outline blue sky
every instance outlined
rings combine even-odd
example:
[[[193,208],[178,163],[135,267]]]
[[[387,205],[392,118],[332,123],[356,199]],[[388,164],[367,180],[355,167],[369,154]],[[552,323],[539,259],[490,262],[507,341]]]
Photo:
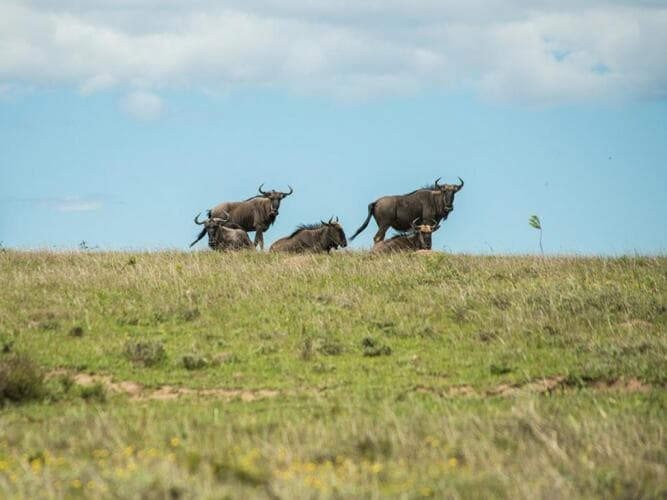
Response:
[[[454,212],[434,238],[434,248],[477,253],[538,252],[538,233],[527,224],[530,214],[540,215],[543,225],[546,252],[591,254],[664,253],[667,249],[667,62],[659,56],[667,31],[667,10],[654,3],[594,2],[585,11],[566,1],[558,11],[528,9],[523,2],[494,2],[504,15],[494,18],[486,9],[451,5],[443,11],[434,2],[416,2],[410,18],[401,3],[390,2],[381,19],[373,15],[373,2],[342,3],[338,10],[317,2],[229,2],[224,12],[204,1],[188,8],[171,1],[157,19],[144,15],[156,7],[151,1],[128,0],[122,8],[100,8],[97,2],[28,3],[12,2],[0,6],[13,20],[0,33],[0,240],[6,248],[75,247],[81,240],[104,249],[186,248],[196,234],[193,215],[223,200],[239,200],[254,195],[259,184],[284,191],[290,183],[296,192],[284,202],[278,221],[266,235],[268,243],[291,231],[296,224],[338,215],[349,235],[364,221],[367,203],[382,195],[408,192],[441,176],[451,183],[460,175],[467,184],[457,196]],[[376,227],[373,222],[352,246],[369,246]],[[222,39],[201,34],[223,29]],[[493,46],[474,46],[490,40]]]

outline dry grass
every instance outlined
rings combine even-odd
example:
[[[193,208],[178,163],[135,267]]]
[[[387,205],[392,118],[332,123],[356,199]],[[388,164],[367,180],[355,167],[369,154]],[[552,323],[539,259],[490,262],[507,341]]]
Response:
[[[0,360],[20,350],[53,375],[45,384],[51,395],[45,401],[5,407],[0,417],[0,496],[33,497],[41,493],[57,498],[77,495],[135,497],[422,497],[659,497],[667,495],[667,463],[664,420],[667,347],[667,258],[481,257],[439,254],[376,256],[359,253],[325,256],[193,253],[62,253],[8,251],[0,253],[0,273],[5,279],[0,298],[0,346],[8,346]]]

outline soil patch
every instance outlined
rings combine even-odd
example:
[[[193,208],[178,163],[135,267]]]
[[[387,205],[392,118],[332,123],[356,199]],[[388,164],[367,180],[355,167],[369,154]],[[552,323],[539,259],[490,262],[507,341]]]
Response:
[[[560,390],[565,390],[584,387],[600,391],[637,392],[649,391],[654,386],[642,382],[636,378],[610,380],[592,380],[574,384],[564,376],[557,375],[552,377],[538,379],[524,383],[510,384],[504,383],[480,391],[468,385],[453,386],[445,388],[435,388],[423,386],[417,386],[414,390],[420,393],[438,394],[444,397],[491,397],[495,396],[510,397],[523,394],[545,394]]]
[[[279,391],[272,389],[259,389],[255,390],[220,388],[194,389],[169,385],[162,385],[156,388],[146,387],[136,381],[126,381],[114,382],[111,376],[101,374],[81,373],[63,369],[59,369],[49,373],[47,377],[52,378],[63,375],[69,375],[77,385],[90,386],[100,383],[110,392],[128,395],[131,400],[137,401],[148,400],[173,400],[182,397],[203,397],[230,400],[238,399],[245,402],[250,402],[259,399],[275,397],[279,395]]]

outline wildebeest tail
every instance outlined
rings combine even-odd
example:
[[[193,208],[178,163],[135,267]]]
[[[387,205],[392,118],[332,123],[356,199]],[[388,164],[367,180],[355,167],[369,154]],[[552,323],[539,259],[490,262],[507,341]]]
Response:
[[[362,232],[368,225],[373,214],[375,206],[375,202],[368,204],[368,215],[367,217],[359,229],[351,236],[350,240],[354,240],[356,236]]]
[[[190,247],[192,247],[206,235],[207,231],[206,227],[205,229],[204,227],[196,239],[190,244]]]

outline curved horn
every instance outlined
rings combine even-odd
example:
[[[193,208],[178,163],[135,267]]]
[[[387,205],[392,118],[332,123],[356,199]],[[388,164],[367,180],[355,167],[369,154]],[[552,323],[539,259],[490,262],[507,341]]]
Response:
[[[327,223],[328,225],[329,223],[329,225],[333,223],[333,216],[332,216]]]
[[[440,177],[435,180],[434,185],[436,188],[440,188],[442,186],[439,183],[440,179],[442,178]]]
[[[263,182],[258,188],[258,191],[263,195],[265,195],[269,193],[264,191],[263,192],[262,188],[264,184]]]
[[[459,176],[458,178],[460,182],[460,183],[457,187],[457,191],[461,189],[464,185],[464,181]]]
[[[417,217],[419,218],[415,218],[411,223],[411,228],[416,231],[417,231],[416,224],[415,226],[416,222],[421,218]]]
[[[335,218],[335,222],[334,220],[335,223],[339,223],[339,219],[337,215]]]
[[[200,222],[198,219],[201,214],[202,213],[198,213],[194,219],[195,224],[200,225],[202,225],[206,223],[206,221],[204,221]]]
[[[293,192],[293,188],[289,185],[288,184],[289,192],[284,194],[284,197],[286,197],[292,194]]]

